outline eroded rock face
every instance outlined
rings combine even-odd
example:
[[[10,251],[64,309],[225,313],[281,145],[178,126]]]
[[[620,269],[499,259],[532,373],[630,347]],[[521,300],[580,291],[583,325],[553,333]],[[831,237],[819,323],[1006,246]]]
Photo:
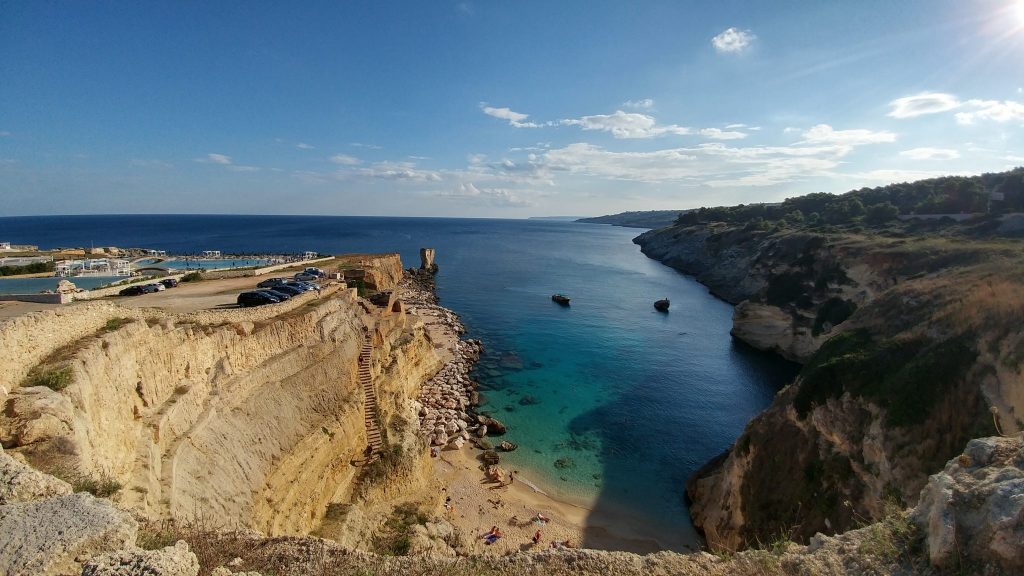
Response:
[[[92,558],[85,563],[82,572],[82,576],[196,576],[200,568],[196,555],[190,551],[188,544],[179,540],[174,546],[169,546],[159,550],[144,550],[136,548],[103,554]]]
[[[0,449],[0,506],[10,504],[71,494],[73,489],[70,484],[46,474],[39,472],[27,465],[17,461]]]
[[[87,558],[101,553],[123,549],[134,545],[138,526],[129,514],[114,508],[110,502],[84,493],[79,493],[48,499],[0,506],[0,566],[6,567],[7,574],[22,575],[77,574],[81,570],[75,558]]]
[[[921,501],[911,517],[927,531],[926,543],[931,563],[940,568],[954,568],[961,564],[963,559],[985,566],[996,566],[1007,573],[1017,574],[1024,573],[1024,442],[1021,437],[1011,438],[991,437],[971,440],[962,455],[950,461],[942,472],[932,476],[921,494]]]
[[[17,395],[13,394],[8,397],[0,413],[0,444],[6,447],[27,445],[70,434],[73,426],[74,414],[72,403],[66,396],[49,388],[39,386],[19,389]]]
[[[774,352],[789,360],[804,362],[817,350],[823,339],[814,337],[810,329],[795,322],[792,313],[779,308],[744,300],[734,308],[732,335],[760,350]]]

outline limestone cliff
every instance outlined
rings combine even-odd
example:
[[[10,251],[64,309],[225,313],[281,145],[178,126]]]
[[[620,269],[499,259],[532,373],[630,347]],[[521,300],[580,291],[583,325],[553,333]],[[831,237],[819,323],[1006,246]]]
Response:
[[[804,541],[816,532],[835,533],[852,527],[858,518],[878,518],[886,500],[913,503],[928,477],[972,437],[995,432],[991,407],[1002,432],[1018,432],[1024,412],[1024,339],[1018,326],[1024,315],[1024,268],[1019,249],[1011,245],[959,239],[890,239],[834,234],[752,230],[713,225],[687,228],[674,227],[648,232],[635,240],[647,254],[694,276],[717,294],[736,304],[733,336],[806,364],[797,380],[780,393],[769,408],[751,422],[729,452],[696,473],[687,484],[693,518],[712,546],[735,548],[784,535]]]
[[[370,368],[382,425],[393,443],[415,442],[412,432],[403,435],[397,423],[416,419],[412,403],[420,383],[438,371],[440,360],[419,322],[398,310],[376,308],[355,297],[355,291],[335,285],[319,294],[311,293],[273,307],[176,315],[156,311],[134,311],[107,304],[75,305],[74,312],[41,313],[16,325],[4,325],[0,336],[33,352],[7,360],[5,367],[13,374],[48,374],[57,369],[70,372],[70,382],[58,390],[41,386],[24,387],[14,380],[0,418],[0,441],[40,468],[73,477],[113,483],[123,487],[113,499],[144,517],[199,520],[212,525],[245,526],[271,534],[305,534],[317,527],[329,503],[349,500],[359,469],[351,462],[361,457],[367,441],[357,367],[360,349],[367,339],[373,344]],[[377,280],[385,284],[389,272],[376,270]],[[48,334],[65,334],[54,342],[45,342]],[[22,324],[38,329],[26,336]]]

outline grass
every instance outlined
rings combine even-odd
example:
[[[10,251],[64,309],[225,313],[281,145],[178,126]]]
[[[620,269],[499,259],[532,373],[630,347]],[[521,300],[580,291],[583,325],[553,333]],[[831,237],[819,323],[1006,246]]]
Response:
[[[133,319],[121,317],[116,317],[110,319],[106,322],[101,330],[101,333],[106,332],[110,332],[116,330],[125,325],[134,321]]]
[[[411,543],[410,539],[412,527],[425,524],[430,518],[415,505],[409,502],[396,506],[380,531],[374,539],[374,548],[377,553],[390,556],[402,556],[407,555],[411,548]]]
[[[887,563],[893,563],[913,559],[915,552],[922,544],[923,534],[920,530],[910,519],[906,511],[894,500],[886,500],[883,509],[883,516],[880,520],[865,527],[864,535],[857,547],[858,553],[873,557]]]
[[[73,372],[70,366],[63,366],[39,371],[33,369],[22,383],[22,387],[28,387],[43,386],[58,392],[68,387],[73,381]]]
[[[123,486],[119,481],[105,476],[99,478],[79,477],[72,482],[74,492],[87,492],[97,497],[108,498],[121,490]]]

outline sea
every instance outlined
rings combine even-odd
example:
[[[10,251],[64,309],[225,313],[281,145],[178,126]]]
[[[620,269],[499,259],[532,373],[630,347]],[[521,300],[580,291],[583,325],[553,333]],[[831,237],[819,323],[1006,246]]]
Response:
[[[692,550],[700,540],[690,521],[684,494],[685,480],[698,468],[727,449],[744,427],[796,374],[798,366],[740,343],[730,336],[732,308],[693,279],[643,255],[631,240],[643,230],[605,225],[543,220],[294,216],[189,215],[0,217],[0,240],[43,247],[110,246],[166,250],[170,254],[194,254],[208,249],[237,254],[399,252],[406,267],[418,266],[421,246],[437,249],[437,292],[442,304],[460,314],[470,337],[482,340],[485,352],[474,373],[484,400],[482,409],[508,426],[506,438],[520,448],[503,456],[504,466],[520,471],[517,477],[558,499],[590,509],[584,543],[606,548]],[[672,300],[668,313],[656,312],[652,303],[661,297]],[[568,294],[572,303],[564,308],[550,299],[553,292]]]

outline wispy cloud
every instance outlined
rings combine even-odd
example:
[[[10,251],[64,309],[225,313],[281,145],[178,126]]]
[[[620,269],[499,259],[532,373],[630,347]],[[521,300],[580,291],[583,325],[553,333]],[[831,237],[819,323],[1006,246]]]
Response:
[[[497,188],[479,187],[471,182],[460,182],[453,189],[440,191],[435,193],[436,197],[454,200],[468,201],[472,203],[493,206],[516,207],[525,207],[535,205],[531,200],[523,196],[523,191],[506,188]]]
[[[980,120],[985,120],[1003,123],[1014,121],[1024,122],[1024,104],[1013,101],[1001,101],[972,99],[963,104],[963,108],[972,108],[972,110],[955,113],[956,121],[961,124],[968,125]]]
[[[577,119],[566,119],[559,121],[559,124],[569,126],[578,126],[585,130],[592,130],[608,132],[616,138],[626,139],[649,138],[669,134],[683,135],[693,133],[690,128],[677,125],[658,125],[654,117],[645,114],[626,112],[619,110],[612,114],[583,116]]]
[[[239,165],[235,164],[231,156],[217,153],[209,153],[203,158],[198,158],[194,160],[201,163],[213,164],[220,165],[231,171],[238,172],[253,172],[261,170],[258,166]]]
[[[307,150],[315,149],[315,146],[302,142],[300,142],[295,145],[296,148]]]
[[[648,110],[653,108],[655,104],[654,100],[649,98],[634,101],[632,100],[628,100],[621,105],[626,108]]]
[[[948,93],[926,92],[919,94],[895,99],[889,103],[890,109],[888,116],[899,119],[912,118],[923,115],[945,112],[959,107],[960,103],[955,96]]]
[[[922,147],[901,151],[899,155],[914,160],[950,160],[959,158],[960,154],[957,150],[949,149],[926,147]]]
[[[965,175],[968,173],[960,172],[929,171],[892,169],[880,169],[871,171],[854,173],[844,175],[851,178],[887,183],[906,182],[955,175]]]
[[[332,156],[329,159],[332,163],[351,166],[361,164],[362,160],[353,156],[339,153]]]
[[[708,138],[719,140],[729,140],[742,139],[747,137],[746,133],[733,130],[724,131],[717,128],[706,128],[700,130],[700,134]]]
[[[379,145],[364,143],[356,142],[352,142],[348,144],[353,147],[377,150],[381,150],[383,148]]]
[[[344,172],[338,172],[339,176],[356,176],[374,179],[420,182],[438,182],[442,180],[441,174],[437,171],[420,169],[413,162],[378,162],[367,167],[354,169]]]
[[[712,38],[711,42],[715,49],[720,53],[730,53],[734,54],[743,52],[749,48],[757,37],[749,30],[741,30],[734,27],[730,27]]]
[[[868,144],[894,142],[898,136],[894,133],[887,131],[874,131],[863,129],[836,130],[827,124],[819,124],[802,133],[806,143],[815,144],[827,143],[845,146],[856,146]]]
[[[490,116],[508,121],[509,125],[518,128],[537,128],[543,125],[532,122],[523,122],[529,115],[512,111],[509,107],[496,108],[486,105],[486,103],[481,103],[480,106],[483,112]]]

